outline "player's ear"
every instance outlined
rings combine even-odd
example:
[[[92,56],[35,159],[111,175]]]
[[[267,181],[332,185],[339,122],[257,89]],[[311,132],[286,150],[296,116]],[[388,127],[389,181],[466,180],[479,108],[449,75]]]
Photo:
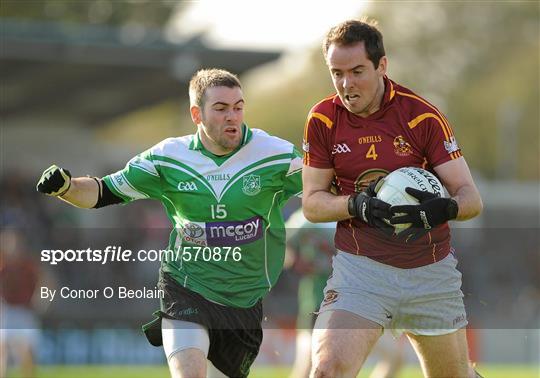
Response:
[[[386,56],[384,56],[380,58],[379,63],[377,70],[381,76],[387,75],[386,74],[388,66],[388,62]]]
[[[190,112],[192,121],[197,125],[201,123],[202,123],[202,118],[201,111],[202,111],[200,107],[196,105],[191,105],[190,108]]]

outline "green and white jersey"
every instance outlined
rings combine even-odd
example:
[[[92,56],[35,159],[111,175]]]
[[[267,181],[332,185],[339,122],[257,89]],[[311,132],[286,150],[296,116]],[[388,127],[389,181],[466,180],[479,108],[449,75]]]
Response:
[[[273,287],[282,269],[285,247],[285,230],[281,208],[291,196],[301,194],[301,175],[302,159],[293,144],[257,129],[251,129],[243,125],[243,141],[237,150],[228,155],[219,157],[212,154],[203,147],[198,134],[167,139],[130,160],[123,170],[107,176],[103,180],[112,192],[127,202],[149,198],[161,201],[174,227],[171,233],[168,249],[176,253],[166,254],[170,257],[162,262],[162,269],[173,276],[179,284],[202,295],[209,300],[226,305],[243,308],[252,306]]]

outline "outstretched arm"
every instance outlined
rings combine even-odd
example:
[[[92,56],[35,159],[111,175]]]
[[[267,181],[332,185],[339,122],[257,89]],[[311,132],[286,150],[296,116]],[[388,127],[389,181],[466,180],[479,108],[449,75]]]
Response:
[[[88,177],[80,177],[71,179],[71,188],[62,196],[58,198],[76,207],[89,209],[95,207],[98,200],[98,192],[99,194],[101,184],[96,179]]]
[[[103,184],[99,178],[85,177],[71,178],[71,173],[67,170],[54,165],[44,171],[36,187],[38,191],[50,196],[56,197],[74,206],[87,209],[96,207],[98,200],[102,197],[103,191]]]

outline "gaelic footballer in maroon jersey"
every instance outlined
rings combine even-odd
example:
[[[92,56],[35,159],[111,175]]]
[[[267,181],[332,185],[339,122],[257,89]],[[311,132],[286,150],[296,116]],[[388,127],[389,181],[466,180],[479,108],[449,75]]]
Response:
[[[461,273],[456,269],[457,259],[450,252],[448,220],[468,220],[479,214],[482,208],[482,202],[465,160],[462,156],[447,120],[436,108],[417,95],[387,78],[388,62],[381,33],[373,22],[349,20],[332,27],[323,41],[323,53],[337,95],[324,99],[311,110],[304,132],[303,213],[310,222],[339,221],[335,240],[338,249],[333,259],[333,269],[324,291],[336,300],[321,306],[312,335],[312,377],[357,376],[364,362],[384,329],[390,329],[396,336],[404,332],[414,345],[425,376],[447,376],[474,377],[475,373],[468,359],[465,329],[467,323],[461,288]],[[405,188],[406,192],[420,200],[417,205],[391,205],[376,197],[376,187],[368,181],[405,166],[421,167],[436,173],[451,197],[440,197],[431,193]],[[409,223],[413,225],[396,236],[391,236],[393,230],[384,220],[394,224]],[[331,190],[335,182],[336,194]]]
[[[449,123],[440,111],[420,96],[384,77],[385,91],[379,110],[365,118],[349,112],[337,94],[329,97],[316,104],[310,111],[304,132],[304,164],[317,168],[331,168],[335,170],[338,195],[347,195],[364,190],[369,182],[403,166],[417,166],[434,172],[433,167],[462,156]],[[403,240],[388,237],[356,218],[339,221],[335,239],[337,248],[350,253],[364,255],[382,263],[403,268],[411,268],[426,265],[443,259],[450,252],[450,238],[448,224],[442,224],[403,251]]]

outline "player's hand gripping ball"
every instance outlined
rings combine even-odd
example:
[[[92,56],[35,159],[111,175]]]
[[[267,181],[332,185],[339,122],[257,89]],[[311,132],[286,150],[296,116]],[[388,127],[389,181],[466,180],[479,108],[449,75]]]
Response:
[[[51,196],[61,196],[65,194],[69,189],[71,185],[71,175],[69,171],[65,169],[59,167],[55,165],[52,165],[43,172],[41,177],[36,186],[37,191],[45,194]]]
[[[385,221],[394,226],[397,235],[406,230],[411,229],[402,235],[415,240],[422,236],[436,226],[456,217],[457,213],[457,204],[453,199],[445,198],[443,186],[434,174],[423,169],[414,167],[407,167],[396,170],[385,177],[376,197],[392,205],[391,210],[392,218]]]
[[[389,236],[393,234],[393,227],[387,223],[385,223],[385,219],[391,218],[390,204],[377,198],[377,192],[381,182],[382,182],[380,178],[377,180],[371,182],[366,190],[351,196],[348,205],[349,214],[363,221],[373,227],[377,228],[384,233]]]

